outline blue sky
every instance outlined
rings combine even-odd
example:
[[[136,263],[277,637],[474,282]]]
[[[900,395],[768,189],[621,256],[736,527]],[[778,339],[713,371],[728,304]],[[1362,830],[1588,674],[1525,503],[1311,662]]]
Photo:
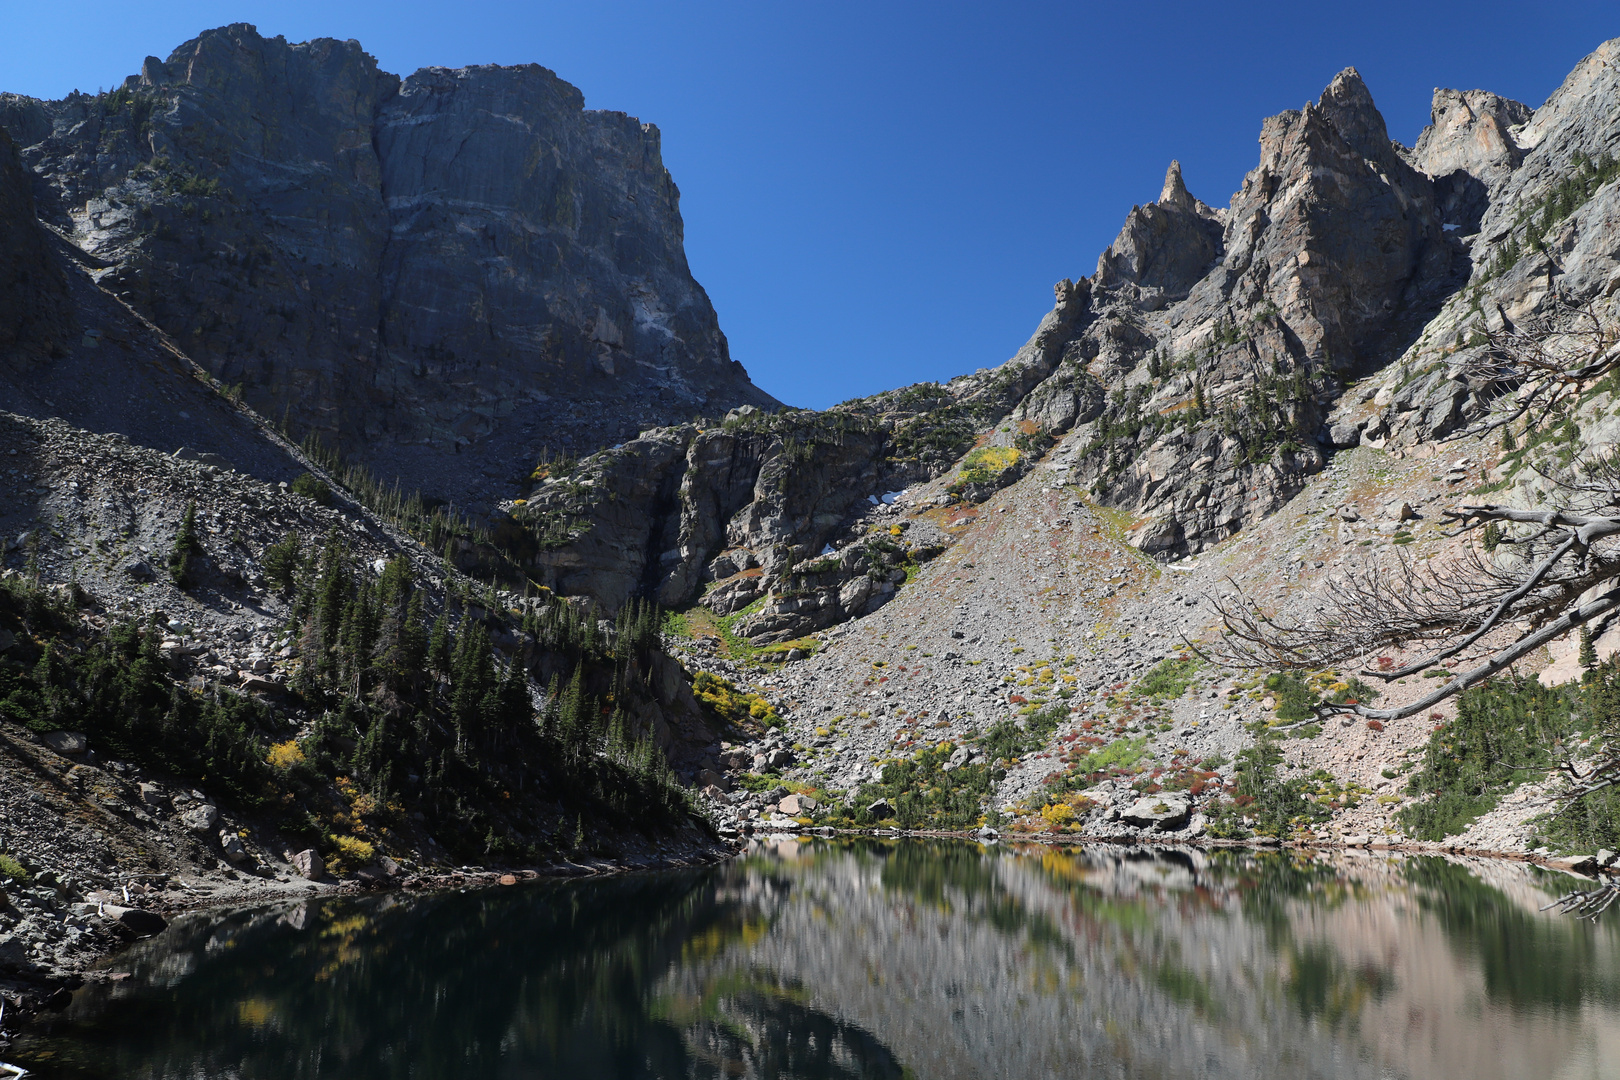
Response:
[[[48,97],[111,86],[204,28],[242,20],[297,41],[320,36],[359,39],[386,69],[405,75],[419,66],[540,62],[583,89],[588,107],[618,109],[660,125],[666,162],[682,191],[689,262],[713,299],[733,351],[759,385],[791,404],[816,407],[919,380],[942,379],[1007,359],[1050,305],[1053,281],[1089,274],[1131,205],[1156,198],[1168,160],[1179,157],[1194,195],[1223,206],[1254,162],[1261,118],[1313,99],[1343,66],[1360,69],[1398,140],[1410,144],[1427,121],[1432,87],[1485,88],[1538,106],[1580,58],[1620,30],[1620,8],[1610,3],[1264,3],[777,3],[641,2],[613,3],[246,0],[229,4],[166,0],[163,4],[6,0],[0,7],[0,89]]]

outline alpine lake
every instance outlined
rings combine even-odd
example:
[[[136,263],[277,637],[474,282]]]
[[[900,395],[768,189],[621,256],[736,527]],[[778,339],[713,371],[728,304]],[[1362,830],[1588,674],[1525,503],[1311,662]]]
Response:
[[[41,1080],[585,1078],[1437,1078],[1569,1080],[1620,1076],[1620,913],[1594,923],[1538,910],[1578,880],[1516,863],[1338,853],[777,837],[718,867],[420,895],[378,894],[190,915],[110,960],[109,977],[81,988],[68,1008],[38,1021],[8,1055]]]

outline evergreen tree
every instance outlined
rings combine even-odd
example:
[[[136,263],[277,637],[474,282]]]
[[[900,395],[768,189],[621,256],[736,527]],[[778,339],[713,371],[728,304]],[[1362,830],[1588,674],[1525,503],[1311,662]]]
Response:
[[[427,667],[436,674],[442,677],[451,674],[452,636],[447,611],[441,611],[434,623],[427,646]]]
[[[191,561],[205,552],[198,534],[196,524],[196,504],[194,500],[188,503],[174,541],[167,563],[172,580],[182,588],[189,587],[193,583],[194,567]]]
[[[1583,626],[1580,631],[1578,661],[1579,665],[1584,669],[1594,668],[1598,662],[1594,641],[1589,628]]]

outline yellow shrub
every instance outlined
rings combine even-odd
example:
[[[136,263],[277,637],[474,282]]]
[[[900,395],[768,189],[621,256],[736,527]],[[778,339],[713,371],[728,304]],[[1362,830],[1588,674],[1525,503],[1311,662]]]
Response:
[[[1061,802],[1046,806],[1041,811],[1041,816],[1046,823],[1051,826],[1065,826],[1075,821],[1076,815],[1074,808],[1066,803]]]
[[[289,769],[305,760],[305,756],[295,740],[289,740],[272,746],[267,756],[267,762],[277,769],[285,770]]]
[[[346,867],[357,868],[371,863],[375,857],[375,849],[372,844],[353,836],[340,835],[332,838],[337,851],[338,860]]]
[[[778,720],[777,714],[769,702],[759,695],[740,691],[731,683],[708,672],[699,672],[693,683],[694,694],[701,701],[710,706],[726,720],[736,724],[747,716],[773,726]]]

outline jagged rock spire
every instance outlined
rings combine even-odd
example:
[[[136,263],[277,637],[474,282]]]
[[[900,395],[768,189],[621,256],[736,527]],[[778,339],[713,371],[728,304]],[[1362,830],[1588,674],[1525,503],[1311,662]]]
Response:
[[[1196,201],[1191,195],[1185,185],[1178,160],[1172,160],[1167,170],[1162,190],[1157,200],[1158,205],[1191,211],[1196,210]]]

